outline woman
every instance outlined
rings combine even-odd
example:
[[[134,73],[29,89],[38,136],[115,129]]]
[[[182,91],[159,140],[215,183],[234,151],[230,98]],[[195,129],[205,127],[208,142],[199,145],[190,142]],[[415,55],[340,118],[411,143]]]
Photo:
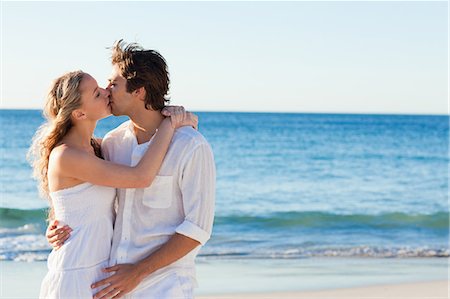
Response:
[[[59,250],[53,250],[48,257],[48,272],[42,283],[40,298],[91,298],[98,290],[89,288],[92,283],[104,278],[106,274],[100,270],[108,265],[113,228],[115,188],[141,188],[149,186],[159,170],[176,128],[188,125],[196,127],[197,123],[196,116],[179,108],[172,111],[172,116],[163,121],[155,134],[154,139],[147,152],[138,164],[134,167],[115,164],[102,159],[99,142],[92,138],[97,121],[111,114],[108,91],[98,87],[97,82],[88,74],[81,71],[74,71],[66,74],[55,80],[49,92],[44,110],[44,114],[48,121],[36,133],[30,153],[33,159],[34,172],[39,182],[41,193],[50,200],[50,218],[54,217],[73,229],[71,236]]]

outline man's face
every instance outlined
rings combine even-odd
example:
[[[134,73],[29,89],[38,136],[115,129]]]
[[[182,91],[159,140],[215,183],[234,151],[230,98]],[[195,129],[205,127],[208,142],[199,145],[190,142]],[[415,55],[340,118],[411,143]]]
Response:
[[[110,92],[110,98],[111,110],[112,114],[116,116],[123,115],[129,115],[134,101],[132,94],[127,92],[126,87],[126,80],[121,74],[120,70],[117,65],[114,65],[112,71],[107,88]]]

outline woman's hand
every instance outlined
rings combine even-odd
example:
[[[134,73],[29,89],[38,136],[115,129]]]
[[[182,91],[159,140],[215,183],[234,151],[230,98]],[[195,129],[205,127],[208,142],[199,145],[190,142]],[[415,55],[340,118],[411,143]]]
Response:
[[[198,128],[198,116],[190,112],[185,111],[184,107],[182,106],[166,106],[166,107],[162,109],[161,113],[166,117],[170,117],[171,123],[173,128],[176,129],[183,126],[191,126],[195,129],[197,130]]]

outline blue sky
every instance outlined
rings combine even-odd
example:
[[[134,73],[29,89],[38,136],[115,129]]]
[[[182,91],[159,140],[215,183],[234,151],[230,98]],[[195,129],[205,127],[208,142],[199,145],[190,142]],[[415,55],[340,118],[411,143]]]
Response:
[[[241,111],[442,114],[448,113],[448,3],[444,1],[426,2],[332,2],[2,2],[2,19],[1,108],[39,108],[43,106],[45,93],[52,79],[67,71],[81,69],[95,77],[101,86],[105,85],[111,69],[107,47],[120,38],[141,43],[144,47],[158,50],[167,59],[171,76],[171,96],[173,104],[182,104],[193,111]]]

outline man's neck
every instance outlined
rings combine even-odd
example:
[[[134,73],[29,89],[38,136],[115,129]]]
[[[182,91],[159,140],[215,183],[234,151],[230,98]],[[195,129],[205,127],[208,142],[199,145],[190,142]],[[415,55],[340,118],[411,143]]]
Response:
[[[138,145],[143,143],[148,142],[155,133],[161,122],[163,121],[164,117],[159,111],[148,110],[144,109],[144,110],[135,111],[132,115],[129,116],[132,122],[134,128],[134,132],[137,139]]]

